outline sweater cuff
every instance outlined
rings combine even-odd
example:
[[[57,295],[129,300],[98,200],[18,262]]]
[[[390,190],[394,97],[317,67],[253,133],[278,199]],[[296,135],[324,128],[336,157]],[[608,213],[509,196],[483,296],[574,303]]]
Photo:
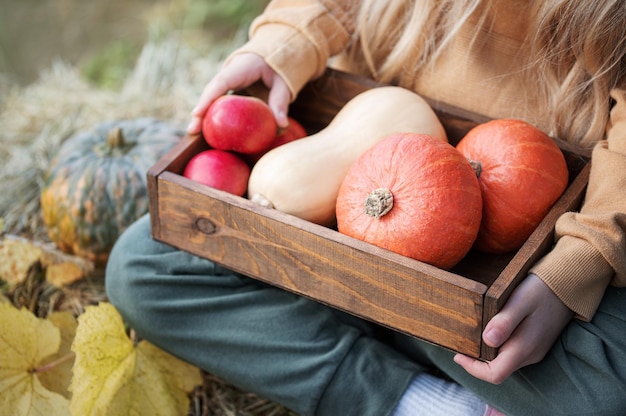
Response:
[[[245,44],[231,54],[227,61],[235,55],[243,53],[254,53],[261,56],[270,67],[286,82],[291,94],[291,100],[294,100],[305,84],[322,74],[326,68],[327,58],[319,56],[316,47],[305,35],[295,28],[279,24],[266,24],[257,28],[252,38]],[[281,39],[280,43],[277,48],[276,39]]]
[[[597,249],[584,240],[569,236],[563,236],[559,240],[553,250],[538,262],[529,272],[535,274],[546,283],[559,299],[575,313],[579,319],[587,321],[591,320],[597,309],[607,287],[614,273],[613,269]]]

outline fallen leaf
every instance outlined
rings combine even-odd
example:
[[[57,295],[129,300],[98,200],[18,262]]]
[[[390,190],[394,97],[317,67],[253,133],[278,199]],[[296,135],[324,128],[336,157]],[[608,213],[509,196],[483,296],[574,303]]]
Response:
[[[70,312],[64,311],[62,312],[54,312],[48,316],[48,320],[56,327],[60,330],[61,340],[60,346],[58,352],[44,359],[38,366],[39,372],[38,371],[39,378],[43,386],[52,391],[60,394],[69,399],[71,395],[69,391],[72,375],[72,369],[74,362],[74,354],[71,350],[71,346],[74,340],[77,326],[77,321]],[[46,367],[52,367],[44,371],[41,370]]]
[[[70,389],[73,395],[70,406],[73,415],[109,415],[130,414],[140,416],[179,415],[186,414],[189,404],[189,394],[195,386],[201,384],[201,374],[199,369],[168,354],[146,341],[140,341],[136,347],[126,334],[123,320],[113,305],[104,302],[96,306],[89,306],[78,319],[78,326],[74,343],[72,349],[76,354],[73,377]]]
[[[6,303],[0,303],[0,397],[2,397],[2,411],[13,416],[26,416],[69,415],[69,400],[59,394],[48,390],[40,383],[38,376],[34,371],[40,362],[58,351],[61,343],[60,331],[49,320],[39,319],[24,308],[20,310]]]
[[[62,287],[75,282],[85,277],[85,272],[80,266],[72,262],[62,262],[64,263],[50,264],[46,269],[46,280],[55,287]]]
[[[95,267],[94,263],[81,257],[65,253],[60,250],[53,244],[47,244],[37,243],[37,246],[41,248],[42,252],[41,257],[41,264],[46,270],[46,280],[55,287],[60,287],[68,285],[82,279],[94,271]]]
[[[0,246],[0,279],[6,281],[10,287],[24,281],[30,268],[40,259],[42,253],[41,249],[26,240],[18,239],[4,238]]]
[[[25,280],[31,266],[38,261],[45,270],[46,280],[55,287],[61,287],[76,282],[93,272],[95,268],[94,263],[81,257],[67,254],[61,251],[53,244],[47,244],[22,238],[17,236],[9,235],[4,237],[0,245],[0,280],[6,281],[10,288]]]

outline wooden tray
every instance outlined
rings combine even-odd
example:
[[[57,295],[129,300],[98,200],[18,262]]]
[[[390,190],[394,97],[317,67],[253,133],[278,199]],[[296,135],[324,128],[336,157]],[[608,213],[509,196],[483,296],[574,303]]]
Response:
[[[491,360],[498,352],[482,343],[481,334],[485,325],[501,308],[513,289],[526,276],[528,269],[552,246],[554,223],[561,214],[578,208],[586,187],[589,171],[589,153],[556,140],[566,156],[570,172],[570,186],[519,251],[504,255],[488,255],[472,251],[452,270],[446,271],[343,235],[334,230],[273,210],[260,207],[245,199],[191,181],[181,175],[184,167],[193,155],[208,147],[200,135],[186,137],[148,171],[148,179],[152,234],[155,239],[214,261],[238,272],[407,334],[480,359]],[[290,108],[290,113],[312,132],[322,129],[348,100],[364,90],[379,86],[371,81],[329,69],[323,77],[307,86]],[[473,126],[488,119],[453,107],[431,103],[445,126],[451,143],[455,143]]]

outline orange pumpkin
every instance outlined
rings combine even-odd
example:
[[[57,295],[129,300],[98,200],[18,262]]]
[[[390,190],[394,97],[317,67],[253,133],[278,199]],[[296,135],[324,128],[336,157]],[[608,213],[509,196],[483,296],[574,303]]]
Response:
[[[448,270],[464,257],[472,246],[480,225],[482,202],[478,181],[468,161],[451,145],[432,136],[414,133],[402,133],[388,136],[361,155],[351,167],[340,188],[336,206],[338,231],[389,250]]]
[[[543,131],[524,121],[511,119],[497,119],[479,125],[469,131],[457,145],[457,149],[476,166],[483,198],[483,212],[481,228],[475,244],[476,248],[484,252],[501,253],[513,251],[522,246],[566,188],[568,184],[568,169],[563,153],[551,138]]]

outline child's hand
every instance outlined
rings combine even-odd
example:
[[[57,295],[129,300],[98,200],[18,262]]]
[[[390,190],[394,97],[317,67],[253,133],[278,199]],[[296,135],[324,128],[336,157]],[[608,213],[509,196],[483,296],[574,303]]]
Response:
[[[500,312],[494,316],[487,325],[483,334],[483,339],[487,345],[494,347],[501,347],[497,356],[492,362],[484,362],[459,354],[455,356],[454,360],[473,376],[491,383],[500,384],[514,372],[523,367],[541,361],[573,316],[573,312],[566,306],[561,301],[543,281],[536,276],[531,274],[517,287]]]
[[[268,103],[274,114],[279,127],[286,127],[288,123],[287,118],[287,111],[291,96],[289,89],[283,79],[274,71],[270,68],[260,56],[252,53],[243,53],[234,57],[215,76],[205,87],[197,105],[192,111],[192,118],[187,129],[188,133],[195,134],[200,132],[203,117],[211,103],[220,96],[225,94],[231,90],[241,89],[250,86],[261,79],[269,89]]]

